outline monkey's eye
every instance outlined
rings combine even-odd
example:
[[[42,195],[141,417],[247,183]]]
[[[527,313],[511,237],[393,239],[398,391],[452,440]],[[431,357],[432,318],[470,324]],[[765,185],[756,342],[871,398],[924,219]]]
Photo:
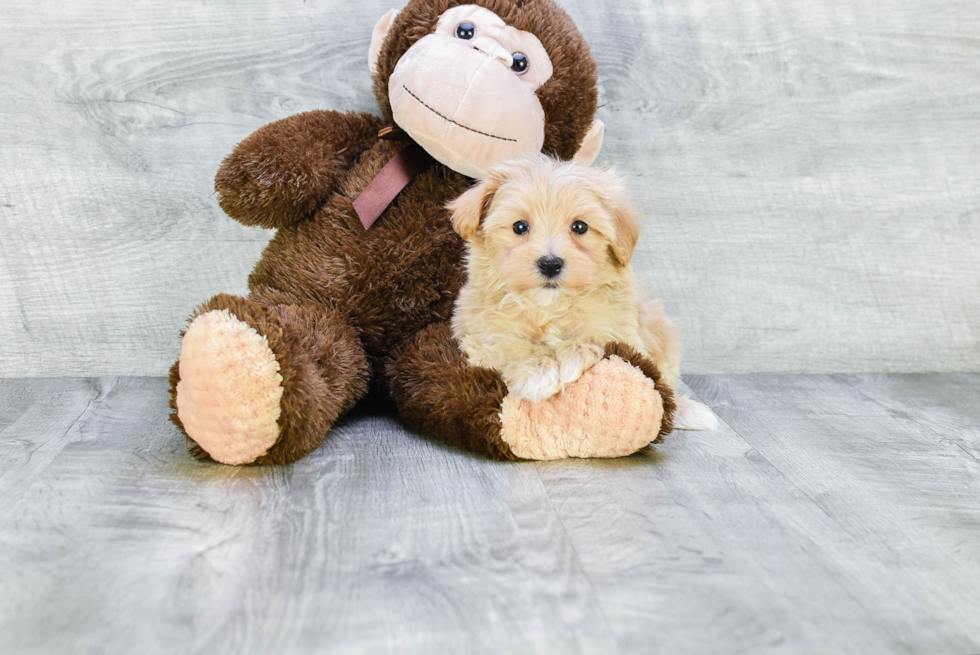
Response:
[[[475,33],[475,26],[469,22],[462,22],[456,29],[456,36],[461,39],[466,40],[474,39]]]
[[[514,72],[519,75],[522,75],[527,72],[529,65],[529,59],[522,53],[513,53],[513,63],[511,67]]]
[[[516,234],[521,235],[528,234],[530,227],[528,223],[524,221],[519,221],[513,224],[513,230]]]
[[[573,232],[579,235],[584,235],[589,230],[589,226],[585,222],[581,221],[576,221],[572,224],[571,228]]]

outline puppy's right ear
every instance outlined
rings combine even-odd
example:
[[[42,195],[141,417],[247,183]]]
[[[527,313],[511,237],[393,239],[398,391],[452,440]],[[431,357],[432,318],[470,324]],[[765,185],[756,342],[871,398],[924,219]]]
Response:
[[[465,241],[476,235],[492,204],[499,183],[492,179],[482,181],[448,204],[447,208],[452,214],[451,218],[454,229]]]
[[[606,170],[597,172],[603,182],[595,192],[609,213],[613,223],[614,231],[610,252],[615,264],[620,267],[624,267],[628,265],[638,242],[640,234],[640,218],[638,213],[632,206],[623,181],[614,170]]]

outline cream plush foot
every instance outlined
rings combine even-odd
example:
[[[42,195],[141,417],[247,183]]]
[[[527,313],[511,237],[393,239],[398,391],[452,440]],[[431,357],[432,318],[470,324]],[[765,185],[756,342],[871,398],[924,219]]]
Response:
[[[232,465],[249,464],[268,452],[279,437],[280,402],[283,394],[282,378],[279,364],[265,337],[226,309],[209,311],[194,318],[184,336],[178,364],[180,376],[175,397],[178,416],[187,434],[215,461]]]
[[[567,458],[610,458],[630,455],[657,439],[661,427],[664,410],[663,400],[652,380],[636,367],[616,355],[597,363],[559,394],[537,404],[511,395],[504,399],[501,410],[501,438],[518,458],[536,460],[555,460]]]

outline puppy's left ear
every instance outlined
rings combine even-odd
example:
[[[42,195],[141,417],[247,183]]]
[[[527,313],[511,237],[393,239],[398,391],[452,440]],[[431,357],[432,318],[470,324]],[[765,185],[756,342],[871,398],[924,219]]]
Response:
[[[480,225],[488,213],[499,183],[496,179],[491,178],[480,182],[447,205],[447,209],[452,213],[451,219],[455,231],[465,240],[469,240],[478,232]]]
[[[640,216],[631,203],[622,180],[612,171],[606,171],[607,179],[601,190],[600,195],[602,202],[612,219],[614,231],[610,251],[615,263],[621,267],[627,266],[631,259],[640,235]]]

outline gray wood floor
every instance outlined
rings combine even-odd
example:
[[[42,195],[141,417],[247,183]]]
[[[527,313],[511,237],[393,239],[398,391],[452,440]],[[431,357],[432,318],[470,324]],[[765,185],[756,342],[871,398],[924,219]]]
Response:
[[[166,419],[166,383],[159,377],[0,381],[0,654],[29,653],[883,653],[980,654],[980,374],[910,376],[734,376],[689,378],[690,386],[724,421],[717,433],[677,433],[663,445],[624,460],[497,464],[443,448],[404,431],[395,417],[357,415],[346,421],[316,453],[291,467],[234,469],[194,462]]]

